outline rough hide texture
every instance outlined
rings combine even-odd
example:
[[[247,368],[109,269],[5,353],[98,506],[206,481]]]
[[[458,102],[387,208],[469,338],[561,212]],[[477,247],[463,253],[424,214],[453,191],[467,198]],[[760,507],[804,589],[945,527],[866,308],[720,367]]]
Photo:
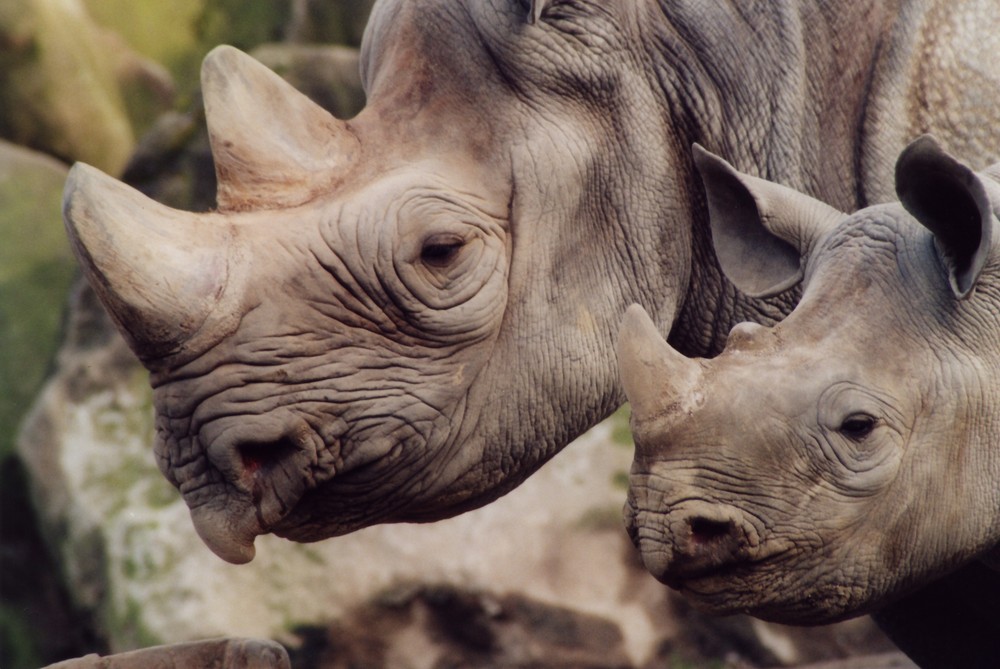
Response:
[[[787,318],[772,328],[746,323],[734,326],[723,354],[712,360],[689,360],[665,342],[639,306],[627,311],[619,342],[622,377],[631,402],[636,451],[625,518],[648,571],[713,612],[743,612],[783,622],[827,622],[865,613],[879,613],[894,641],[926,667],[985,667],[1000,664],[1000,628],[996,614],[1000,579],[995,567],[1000,535],[998,509],[1000,385],[1000,260],[997,241],[1000,207],[1000,164],[978,174],[924,136],[899,156],[895,180],[900,202],[869,207],[848,216],[791,189],[737,172],[718,157],[697,151],[725,267],[739,286],[803,281],[803,300]],[[802,266],[782,261],[767,269],[750,242],[768,235],[792,248]]]
[[[431,666],[436,658],[464,658],[467,663],[507,662],[513,667],[568,666],[623,666],[659,668],[673,660],[706,663],[730,656],[758,666],[788,666],[891,649],[867,620],[805,632],[741,617],[716,619],[699,615],[645,575],[621,527],[622,481],[631,458],[631,442],[612,431],[624,432],[624,425],[599,425],[512,494],[485,508],[428,526],[379,526],[330,542],[302,545],[262,536],[257,560],[238,567],[220,561],[200,544],[182,500],[156,472],[146,456],[152,420],[144,374],[107,320],[91,292],[82,286],[74,295],[69,341],[60,354],[59,366],[23,434],[20,448],[31,473],[42,523],[78,607],[85,612],[111,652],[214,636],[277,638],[295,650],[296,666],[329,668],[351,656],[365,668]],[[570,640],[578,627],[598,629],[607,643],[582,647]],[[306,659],[318,654],[326,660],[309,665]]]
[[[254,537],[271,532],[309,542],[382,522],[435,520],[484,504],[512,489],[569,441],[620,404],[612,336],[627,304],[640,301],[685,352],[713,352],[735,320],[772,320],[790,307],[790,295],[763,302],[736,294],[711,261],[705,210],[688,155],[692,140],[725,153],[739,166],[850,208],[887,195],[893,157],[906,138],[928,129],[977,158],[997,144],[966,130],[997,131],[995,25],[1000,8],[990,2],[673,3],[384,0],[375,7],[361,51],[368,106],[354,120],[338,121],[236,50],[221,47],[205,60],[202,82],[219,184],[218,211],[199,215],[166,209],[86,166],[77,166],[66,185],[67,229],[91,282],[142,362],[153,372],[157,464],[185,497],[200,535],[217,554],[234,563],[252,560]]]

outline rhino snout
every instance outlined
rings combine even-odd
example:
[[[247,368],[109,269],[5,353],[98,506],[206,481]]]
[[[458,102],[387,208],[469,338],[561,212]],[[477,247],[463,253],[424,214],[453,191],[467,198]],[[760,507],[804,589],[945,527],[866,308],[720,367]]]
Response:
[[[697,502],[682,505],[665,513],[653,511],[626,513],[630,536],[639,550],[646,569],[660,581],[676,587],[686,580],[709,576],[753,559],[754,549],[760,544],[756,528],[745,520],[742,513],[728,506]]]
[[[292,512],[299,500],[319,483],[333,477],[336,468],[334,461],[339,458],[303,420],[288,416],[260,416],[252,418],[226,419],[203,435],[208,461],[222,478],[227,492],[219,497],[222,501],[192,508],[192,516],[201,537],[213,552],[230,562],[246,562],[253,558],[253,543],[256,536],[270,532]]]

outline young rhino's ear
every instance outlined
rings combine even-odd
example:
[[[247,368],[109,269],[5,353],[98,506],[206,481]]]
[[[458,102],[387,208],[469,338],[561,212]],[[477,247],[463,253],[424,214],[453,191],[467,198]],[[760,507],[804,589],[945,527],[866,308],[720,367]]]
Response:
[[[971,293],[988,258],[991,249],[994,218],[991,202],[984,182],[970,169],[944,151],[931,136],[925,135],[912,142],[901,154],[896,165],[896,190],[904,208],[933,233],[939,254],[948,272],[952,290],[960,300]]]
[[[801,281],[803,274],[802,258],[808,255],[818,240],[846,216],[822,202],[789,188],[739,172],[724,160],[695,144],[694,158],[705,186],[714,246],[719,263],[729,280],[742,292],[752,297],[767,297],[788,289]]]

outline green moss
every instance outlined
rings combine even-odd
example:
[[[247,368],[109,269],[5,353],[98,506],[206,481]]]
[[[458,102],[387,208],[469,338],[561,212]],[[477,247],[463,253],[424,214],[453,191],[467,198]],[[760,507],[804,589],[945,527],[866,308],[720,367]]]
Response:
[[[117,644],[123,649],[135,649],[161,645],[164,641],[150,631],[142,622],[142,604],[129,597],[121,610],[114,611],[109,617],[108,624],[110,634],[109,638],[115,639]]]
[[[311,546],[304,544],[293,544],[296,550],[311,563],[322,566],[326,561],[319,551]]]
[[[117,32],[135,51],[156,62],[163,64],[176,75],[175,66],[186,61],[187,54],[198,47],[195,31],[195,24],[206,0],[173,0],[166,2],[159,0],[84,0],[88,11],[96,22]]]
[[[625,404],[616,411],[610,418],[612,427],[611,436],[613,443],[632,449],[634,446],[629,425],[629,421],[631,413],[629,404]]]
[[[5,603],[0,603],[0,666],[6,668],[24,668],[41,666],[46,663],[42,660],[38,645],[41,640],[36,630],[31,628],[21,613]]]
[[[246,0],[205,0],[203,11],[197,19],[195,25],[197,36],[202,44],[213,45],[225,43],[244,50],[265,42],[280,41],[283,37],[284,29],[291,17],[291,0],[263,0],[256,2],[246,2]]]
[[[76,268],[63,229],[60,207],[65,170],[52,161],[42,160],[37,155],[0,143],[0,352],[0,457],[12,452],[17,427],[33,401],[57,349],[67,293]]]
[[[151,481],[145,493],[145,501],[148,506],[153,509],[160,509],[171,505],[177,502],[179,498],[179,493],[165,481],[162,477],[158,476],[155,483]]]
[[[121,565],[121,572],[125,580],[146,583],[160,579],[163,575],[172,571],[179,565],[180,561],[179,555],[175,549],[169,546],[161,546],[155,553],[145,549],[148,542],[149,535],[157,531],[159,527],[156,522],[148,521],[128,527],[123,538],[123,550],[126,556]]]
[[[621,528],[622,524],[622,511],[620,506],[609,506],[607,507],[595,507],[587,510],[581,517],[577,524],[580,529],[597,531],[602,530],[616,530]]]

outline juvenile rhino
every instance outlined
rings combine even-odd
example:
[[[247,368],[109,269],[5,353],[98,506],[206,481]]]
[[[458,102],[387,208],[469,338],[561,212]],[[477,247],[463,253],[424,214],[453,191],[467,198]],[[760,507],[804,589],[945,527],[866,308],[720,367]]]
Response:
[[[258,64],[229,47],[210,53],[203,66],[203,93],[219,184],[218,210],[199,215],[169,210],[83,165],[75,168],[67,184],[64,210],[70,236],[89,279],[150,374],[156,411],[156,461],[188,503],[196,530],[219,556],[236,563],[253,559],[255,536],[270,532],[299,541],[319,540],[380,522],[436,520],[486,503],[511,489],[623,400],[614,353],[615,334],[626,305],[641,301],[678,346],[695,353],[715,351],[734,321],[775,319],[791,307],[792,295],[767,301],[738,296],[714,265],[704,207],[689,154],[692,141],[704,142],[748,168],[848,208],[887,197],[892,161],[906,137],[933,129],[956,151],[985,156],[1000,143],[1000,62],[993,55],[1000,8],[993,0],[805,0],[797,2],[650,0],[379,0],[361,46],[368,107],[350,122],[335,120]]]
[[[618,341],[622,380],[631,403],[636,449],[625,520],[649,572],[713,612],[743,612],[785,623],[820,623],[884,609],[895,641],[931,666],[1000,666],[1000,630],[995,601],[999,574],[969,563],[996,560],[1000,536],[1000,254],[996,232],[1000,207],[1000,165],[977,175],[926,137],[913,142],[899,157],[895,176],[900,202],[865,208],[849,216],[793,190],[740,173],[706,151],[698,151],[720,263],[738,287],[763,296],[802,281],[802,301],[787,318],[771,328],[745,323],[734,326],[723,353],[713,360],[687,359],[665,342],[639,306],[626,312]],[[971,615],[970,642],[953,644],[945,627],[927,629],[921,641],[917,614],[899,629],[893,624],[908,613],[899,598],[966,565],[983,586],[977,597],[990,613]],[[972,599],[954,610],[963,618],[978,605]],[[922,614],[949,618],[931,609]]]

